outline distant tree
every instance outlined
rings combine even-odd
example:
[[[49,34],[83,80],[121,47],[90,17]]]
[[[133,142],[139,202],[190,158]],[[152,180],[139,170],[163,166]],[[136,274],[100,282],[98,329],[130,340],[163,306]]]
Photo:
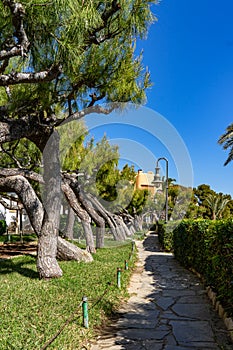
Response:
[[[223,218],[222,217],[222,215],[226,207],[230,201],[230,199],[226,198],[219,194],[209,194],[206,198],[205,200],[208,207],[211,210],[212,216],[211,218],[214,220]]]
[[[172,217],[173,220],[178,220],[184,218],[187,214],[188,209],[189,211],[190,202],[191,202],[193,198],[192,193],[193,195],[193,192],[191,188],[179,185],[173,185],[170,185],[168,193],[169,197],[169,203],[168,201],[169,211],[169,217]]]
[[[225,166],[233,160],[233,123],[227,127],[227,128],[225,133],[219,138],[218,143],[223,146],[224,151],[225,150],[229,150],[229,151],[228,157],[224,164],[224,166]]]
[[[229,194],[217,193],[211,189],[209,185],[203,184],[193,189],[194,197],[194,204],[193,213],[191,210],[188,214],[192,217],[196,211],[195,217],[200,217],[213,219],[214,218],[229,218],[233,211],[233,202],[231,197]]]
[[[134,184],[136,180],[136,173],[135,169],[133,165],[129,166],[127,163],[120,172],[120,179],[123,180],[124,180],[124,179],[129,181],[133,183],[131,184]]]

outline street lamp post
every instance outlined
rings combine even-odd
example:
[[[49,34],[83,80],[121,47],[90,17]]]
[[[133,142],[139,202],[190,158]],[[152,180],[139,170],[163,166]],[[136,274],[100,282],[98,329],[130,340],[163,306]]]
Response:
[[[159,162],[160,160],[164,160],[166,163],[166,184],[165,201],[165,223],[169,222],[168,221],[168,162],[167,158],[163,157],[159,157],[157,161],[155,171],[155,175],[153,183],[154,183],[156,187],[160,187],[161,182],[159,172],[160,168],[159,167]]]

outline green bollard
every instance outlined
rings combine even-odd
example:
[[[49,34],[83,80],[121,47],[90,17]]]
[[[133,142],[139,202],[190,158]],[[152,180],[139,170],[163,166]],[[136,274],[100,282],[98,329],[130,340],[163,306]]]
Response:
[[[121,288],[121,269],[119,268],[117,268],[117,287],[120,288]]]
[[[125,270],[128,270],[129,269],[128,262],[129,261],[125,260]]]
[[[89,327],[88,322],[88,304],[87,299],[88,301],[87,297],[84,296],[82,300],[84,302],[82,302],[83,318],[83,325],[86,329],[87,328]]]

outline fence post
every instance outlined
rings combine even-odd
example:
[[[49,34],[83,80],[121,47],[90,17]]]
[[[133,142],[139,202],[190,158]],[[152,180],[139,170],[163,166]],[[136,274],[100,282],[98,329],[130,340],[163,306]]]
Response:
[[[117,270],[117,287],[120,288],[121,288],[121,268],[118,267]]]
[[[125,260],[125,270],[128,270],[129,266],[128,268],[128,262],[129,261]]]
[[[86,329],[87,328],[89,327],[88,322],[88,302],[87,302],[88,300],[86,296],[85,295],[82,299],[82,303],[83,317],[83,325]]]

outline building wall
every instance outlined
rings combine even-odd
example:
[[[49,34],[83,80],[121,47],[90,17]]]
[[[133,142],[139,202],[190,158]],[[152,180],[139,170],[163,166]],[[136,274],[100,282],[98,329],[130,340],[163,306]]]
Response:
[[[136,176],[136,181],[135,188],[140,190],[144,190],[145,189],[150,191],[153,195],[156,193],[156,189],[152,182],[153,182],[154,178],[154,173],[151,171],[145,173],[141,170],[139,170],[137,175]]]

